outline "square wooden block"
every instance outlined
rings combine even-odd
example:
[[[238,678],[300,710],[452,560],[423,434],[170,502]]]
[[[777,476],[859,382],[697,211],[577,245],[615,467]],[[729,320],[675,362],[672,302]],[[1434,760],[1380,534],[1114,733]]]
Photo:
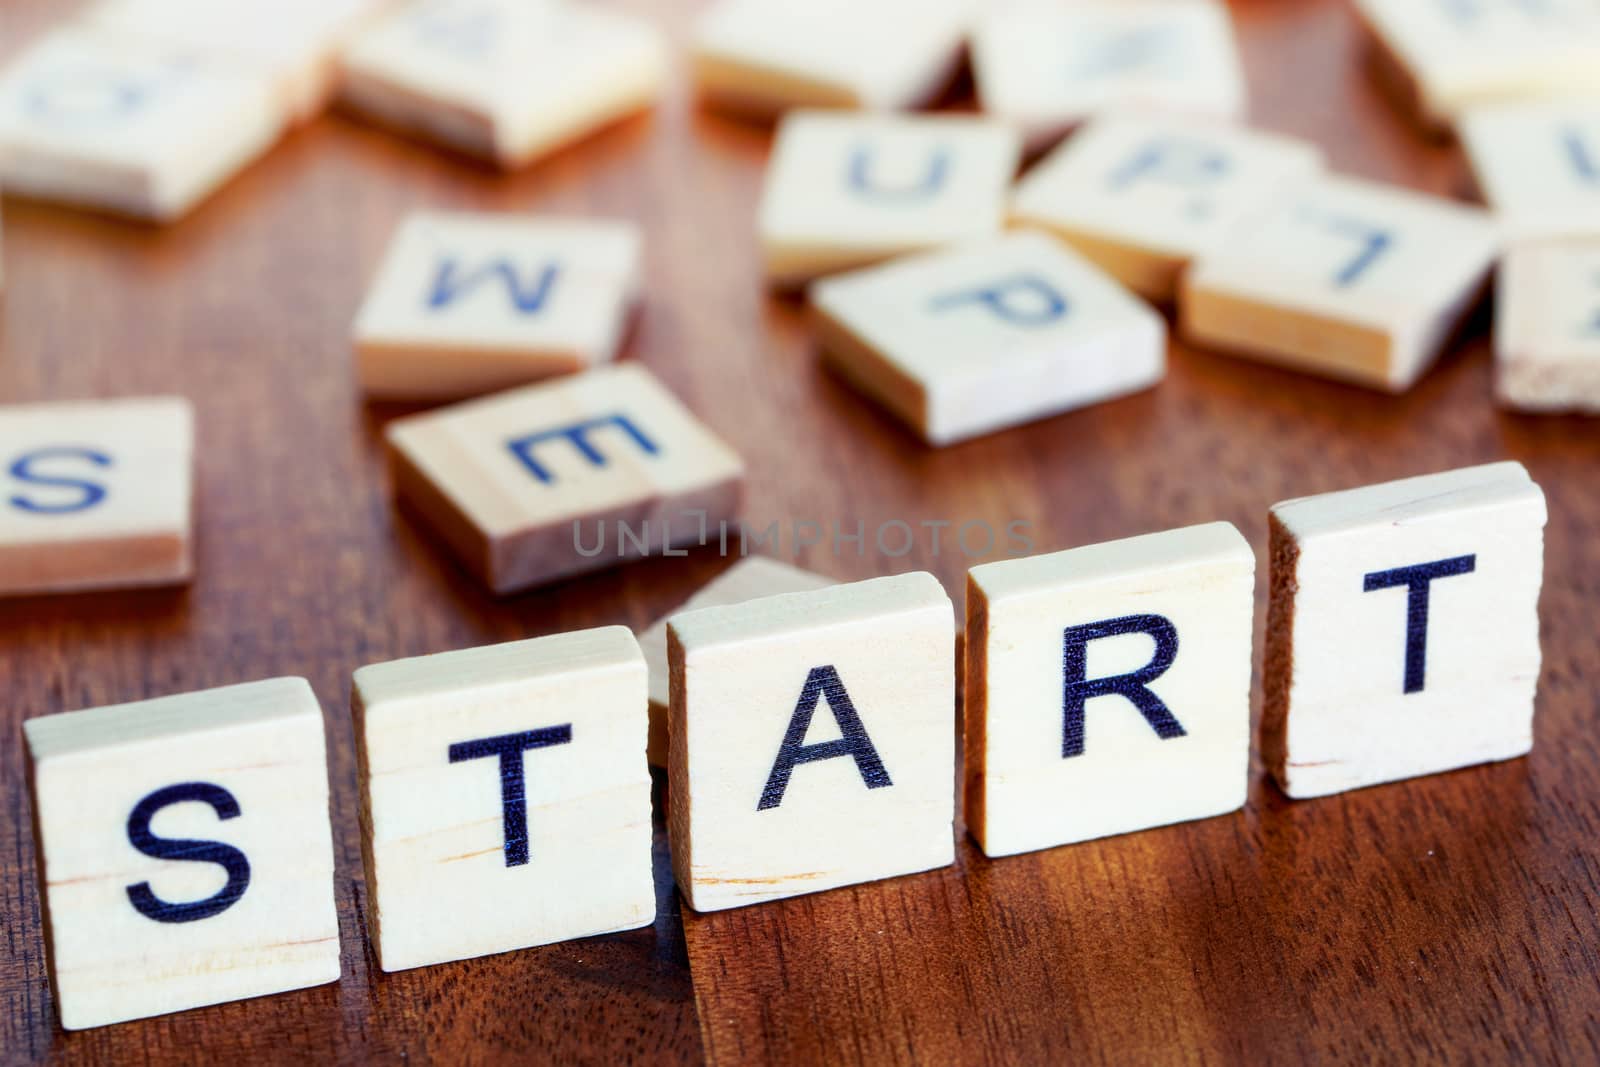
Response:
[[[1425,129],[1445,133],[1465,109],[1480,104],[1600,90],[1600,9],[1590,0],[1355,0],[1354,10],[1368,30],[1375,46],[1378,72]]]
[[[1480,188],[1510,237],[1518,239],[1557,237],[1600,237],[1600,95],[1489,106],[1467,110],[1458,128]]]
[[[703,542],[706,529],[735,514],[742,488],[743,462],[643,367],[625,364],[393,421],[386,432],[396,492],[402,503],[415,510],[495,593],[506,594],[544,582]]]
[[[636,225],[600,220],[541,218],[504,214],[427,213],[410,216],[397,231],[354,325],[359,381],[368,396],[413,400],[461,399],[611,362],[619,350],[640,291],[641,238]]]
[[[752,117],[769,118],[791,107],[822,107],[879,110],[908,109],[928,102],[946,87],[958,69],[966,37],[978,6],[975,0],[810,0],[802,5],[786,0],[717,0],[697,22],[692,48],[695,80],[703,97],[714,105]]]
[[[706,607],[732,605],[779,594],[825,588],[835,584],[832,579],[765,557],[747,557],[736,563],[700,589],[674,611],[639,634],[639,643],[648,667],[650,728],[648,754],[650,765],[666,767],[668,758],[669,674],[667,646],[667,626],[672,616]]]
[[[671,693],[669,830],[676,882],[690,906],[700,911],[718,910],[942,867],[953,862],[954,667],[952,606],[936,578],[920,572],[679,614],[668,623]]]
[[[329,983],[341,976],[323,720],[318,702],[304,679],[282,678],[25,721],[42,904],[52,984],[63,1027],[75,1030]]]
[[[590,3],[557,3],[546,0],[425,0],[406,6],[357,36],[346,54],[342,99],[356,110],[387,124],[513,169],[652,105],[663,89],[667,70],[666,42],[653,26],[632,16]]]
[[[1531,749],[1533,704],[1541,660],[1537,604],[1543,575],[1544,495],[1519,463],[1505,462],[1278,503],[1270,515],[1271,600],[1264,671],[1263,749],[1267,765],[1290,797],[1312,797],[1526,754]]]
[[[1194,258],[1225,248],[1232,230],[1290,182],[1312,176],[1323,168],[1322,150],[1306,142],[1203,121],[1152,116],[1110,115],[1094,119],[1024,177],[1010,203],[1012,223],[1044,229],[1063,239],[1126,286],[1153,300],[1167,302],[1175,299],[1180,276]]]
[[[651,780],[646,760],[646,668],[634,636],[624,627],[608,627],[366,666],[355,672],[352,704],[361,769],[363,854],[371,903],[368,923],[381,967],[389,972],[650,925],[656,914],[652,861]]]
[[[25,52],[0,74],[0,183],[7,191],[162,222],[178,219],[276,141],[288,117],[267,77],[180,47],[120,40],[108,34],[70,28],[48,35]]]
[[[1431,366],[1459,322],[1482,293],[1499,250],[1498,229],[1485,211],[1439,198],[1342,177],[1326,176],[1303,182],[1235,232],[1225,246],[1199,258],[1181,282],[1180,307],[1183,332],[1190,341],[1303,371],[1395,393],[1409,389]]]
[[[191,0],[98,0],[82,15],[82,24],[120,40],[148,41],[187,49],[265,76],[275,85],[282,105],[297,121],[306,121],[318,115],[336,88],[339,51],[354,30],[387,5],[387,0]]]
[[[169,397],[20,405],[0,410],[0,596],[180,584],[192,577],[194,432],[193,412],[187,399]]]
[[[983,565],[968,572],[965,688],[965,770],[967,827],[988,856],[1008,855],[1235,811],[1245,803],[1249,762],[1254,556],[1246,540],[1229,523],[1213,523],[1044,555]]]
[[[1537,242],[1511,248],[1500,271],[1495,327],[1496,395],[1504,406],[1531,412],[1575,412],[1600,415],[1600,239],[1583,242]]]
[[[767,175],[758,226],[768,280],[789,287],[831,272],[864,265],[905,253],[997,234],[1004,226],[1006,195],[1020,159],[1021,143],[1012,129],[988,119],[958,116],[894,116],[811,111],[789,113],[779,128]]]
[[[1227,7],[1212,0],[1151,0],[1132,4],[1124,0],[1077,0],[1071,4],[998,4],[979,21],[972,40],[972,61],[978,96],[984,111],[1019,127],[1030,147],[1041,147],[1092,115],[1111,110],[1149,110],[1228,121],[1243,119],[1247,106],[1247,93]]]
[[[1056,239],[1040,233],[1022,232],[907,258],[821,281],[810,290],[813,319],[825,356],[838,371],[934,445],[944,445],[1147,388],[1159,382],[1165,373],[1165,322],[1159,315]]]

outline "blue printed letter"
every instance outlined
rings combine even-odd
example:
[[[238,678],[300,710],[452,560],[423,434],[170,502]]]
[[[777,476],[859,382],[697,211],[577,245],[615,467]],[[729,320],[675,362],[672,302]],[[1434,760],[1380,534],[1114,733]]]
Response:
[[[27,496],[17,495],[10,498],[11,506],[21,510],[41,514],[62,514],[78,512],[92,508],[107,496],[106,487],[95,482],[54,475],[47,475],[34,470],[35,463],[57,459],[79,459],[102,468],[112,466],[112,458],[101,452],[81,447],[51,447],[27,453],[15,460],[9,469],[10,475],[17,480],[35,485],[76,490],[78,495],[69,500],[46,503]]]
[[[846,756],[852,757],[867,788],[874,789],[893,785],[834,666],[827,665],[811,669],[805,681],[778,754],[757,806],[757,810],[773,809],[782,803],[792,771],[797,764]],[[805,746],[804,741],[818,703],[824,695],[842,735],[839,739]]]
[[[1036,275],[1024,274],[980,288],[948,294],[934,299],[931,304],[934,311],[944,311],[967,304],[983,305],[1007,323],[1028,327],[1048,325],[1062,318],[1069,310],[1068,301],[1054,286]]]
[[[428,300],[429,309],[436,310],[446,307],[487,278],[498,276],[503,279],[513,304],[519,312],[527,314],[536,313],[543,308],[559,275],[557,264],[547,264],[540,272],[535,282],[526,289],[522,287],[515,266],[506,260],[496,260],[463,277],[458,277],[459,262],[453,257],[441,261]]]
[[[222,867],[228,876],[225,886],[211,897],[198,901],[173,904],[156,897],[147,881],[128,886],[126,891],[131,903],[141,914],[157,922],[180,923],[202,920],[224,912],[241,898],[250,884],[250,866],[245,855],[237,848],[214,841],[161,838],[152,833],[149,825],[157,812],[171,805],[193,801],[210,805],[220,820],[230,820],[242,814],[237,800],[229,791],[211,783],[191,782],[166,787],[147,795],[135,806],[127,821],[127,836],[133,847],[141,853],[156,859],[213,863]]]
[[[1185,736],[1185,730],[1164,703],[1148,686],[1171,666],[1178,651],[1178,637],[1174,625],[1165,617],[1151,614],[1130,616],[1064,629],[1063,662],[1064,697],[1062,757],[1067,758],[1083,754],[1085,746],[1085,705],[1090,698],[1113,695],[1124,697],[1133,704],[1162,740]],[[1145,633],[1155,641],[1155,654],[1146,666],[1130,673],[1091,679],[1087,677],[1087,646],[1091,641],[1132,633]]]
[[[1475,555],[1465,555],[1425,564],[1366,574],[1364,580],[1364,591],[1369,592],[1400,586],[1408,587],[1407,624],[1404,682],[1404,692],[1408,694],[1421,691],[1425,688],[1427,633],[1430,608],[1430,582],[1435,579],[1472,573],[1475,569]]]
[[[851,155],[848,184],[851,190],[871,198],[905,200],[927,198],[942,188],[948,176],[950,156],[946,149],[935,149],[929,157],[926,169],[920,181],[891,187],[874,182],[872,175],[872,152],[867,146],[858,146]]]
[[[498,757],[502,798],[503,850],[506,867],[524,865],[529,862],[529,841],[523,752],[527,750],[570,743],[572,736],[571,724],[452,744],[448,751],[450,763],[489,757]]]
[[[565,427],[539,432],[515,439],[508,443],[510,449],[519,460],[540,482],[548,484],[555,481],[554,475],[534,457],[537,444],[554,439],[566,439],[594,466],[603,468],[607,463],[606,457],[593,446],[588,437],[591,431],[608,425],[618,427],[645,453],[651,455],[659,454],[660,448],[627,417],[620,413],[587,420]]]

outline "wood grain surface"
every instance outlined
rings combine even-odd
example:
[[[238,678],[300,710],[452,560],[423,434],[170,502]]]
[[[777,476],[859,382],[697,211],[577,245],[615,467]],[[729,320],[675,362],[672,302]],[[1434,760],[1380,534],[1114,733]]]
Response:
[[[1600,577],[1600,431],[1595,421],[1511,417],[1492,407],[1484,314],[1445,363],[1404,398],[1381,396],[1176,346],[1167,383],[1152,392],[945,450],[929,450],[821,368],[797,303],[762,294],[752,225],[769,132],[698,111],[682,78],[663,107],[511,177],[330,115],[301,130],[182,224],[163,231],[7,199],[0,401],[179,392],[197,403],[199,430],[198,578],[189,590],[8,601],[0,613],[0,1061],[313,1062],[991,1063],[1599,1060],[1600,1047],[1600,755],[1594,731]],[[990,862],[963,839],[952,869],[703,917],[680,910],[658,842],[659,918],[653,929],[398,974],[379,973],[366,939],[348,689],[354,667],[391,658],[616,622],[642,627],[726,566],[710,553],[645,562],[503,601],[490,598],[390,504],[378,433],[396,409],[364,407],[354,389],[348,327],[393,226],[423,206],[636,217],[647,229],[648,304],[629,348],[747,458],[751,522],[1029,521],[1039,551],[1215,519],[1234,521],[1261,551],[1267,506],[1282,498],[1507,457],[1523,461],[1550,496],[1542,681],[1532,757],[1311,802],[1287,802],[1254,767],[1247,810],[1219,819]],[[338,985],[69,1035],[58,1029],[45,975],[19,723],[29,716],[284,674],[308,676],[328,715],[344,978]],[[1464,197],[1467,171],[1455,147],[1425,142],[1377,90],[1343,0],[1248,0],[1235,5],[1259,125],[1318,139],[1341,170]],[[842,580],[927,567],[959,596],[968,559],[923,537],[908,557],[809,548],[798,562]],[[0,56],[72,9],[58,0],[6,0],[0,11]],[[682,37],[696,3],[632,0]]]

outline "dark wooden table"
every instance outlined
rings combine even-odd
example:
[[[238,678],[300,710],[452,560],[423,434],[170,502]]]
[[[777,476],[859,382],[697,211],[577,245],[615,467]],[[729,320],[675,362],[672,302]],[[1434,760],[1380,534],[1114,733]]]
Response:
[[[0,1060],[615,1062],[1111,1063],[1600,1060],[1600,756],[1595,737],[1600,588],[1600,423],[1506,416],[1493,408],[1484,324],[1409,396],[1380,396],[1180,347],[1159,390],[942,451],[928,450],[819,367],[797,304],[762,294],[752,227],[768,132],[698,112],[683,81],[662,107],[513,177],[330,116],[300,131],[181,225],[161,231],[14,200],[6,202],[0,401],[180,392],[199,406],[199,576],[189,590],[0,603]],[[1316,801],[1289,803],[1255,769],[1247,809],[1233,816],[991,862],[965,841],[949,870],[713,915],[683,913],[658,846],[659,919],[653,929],[392,975],[379,973],[367,942],[348,693],[350,671],[372,661],[611,623],[644,626],[726,565],[708,554],[646,562],[508,600],[491,599],[390,506],[378,436],[391,411],[364,407],[352,384],[349,324],[392,227],[424,206],[610,215],[637,218],[648,230],[648,304],[631,349],[746,456],[751,521],[1029,520],[1041,551],[1215,519],[1232,520],[1263,549],[1267,506],[1282,498],[1507,457],[1524,461],[1550,496],[1543,673],[1532,757]],[[30,716],[285,674],[308,676],[327,712],[345,978],[337,985],[69,1035],[58,1030],[44,967],[19,723]],[[1252,0],[1235,4],[1259,125],[1318,139],[1341,170],[1464,196],[1467,173],[1456,148],[1423,142],[1372,85],[1350,15],[1338,0]],[[809,550],[800,561],[844,580],[927,567],[959,597],[967,559],[924,540],[902,560]],[[68,7],[56,0],[4,0],[0,50],[7,54]],[[683,33],[695,3],[633,0]]]

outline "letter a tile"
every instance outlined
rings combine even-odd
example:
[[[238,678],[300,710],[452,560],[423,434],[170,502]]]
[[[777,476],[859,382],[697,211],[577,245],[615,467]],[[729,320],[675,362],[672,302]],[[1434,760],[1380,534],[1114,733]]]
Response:
[[[1059,241],[1039,233],[1023,232],[902,259],[824,280],[811,288],[811,303],[825,358],[843,375],[934,445],[943,445],[1133,392],[1156,384],[1165,373],[1165,324],[1160,316]]]
[[[386,432],[397,497],[424,520],[494,592],[503,594],[672,548],[701,543],[707,529],[734,515],[741,491],[744,466],[738,456],[694,417],[645,368],[627,364],[507,392],[392,422]]]
[[[302,678],[279,679],[28,720],[23,725],[29,752],[41,899],[53,988],[63,1027],[75,1030],[335,982],[341,974],[323,718],[314,694]]]
[[[1183,331],[1190,340],[1303,371],[1395,393],[1409,389],[1428,370],[1460,320],[1484,288],[1500,247],[1497,228],[1486,211],[1434,197],[1342,177],[1324,176],[1301,183],[1239,228],[1225,246],[1199,258],[1181,282],[1180,309]]]
[[[1574,412],[1600,415],[1600,240],[1580,242],[1532,242],[1514,247],[1507,255],[1500,273],[1495,333],[1496,363],[1496,393],[1503,406],[1530,412]]]
[[[1228,523],[1216,523],[972,568],[968,582],[965,702],[966,815],[969,829],[988,856],[1001,856],[1231,812],[1244,805],[1248,780],[1254,556],[1241,534]]]
[[[1271,512],[1271,599],[1265,660],[1263,746],[1266,764],[1290,797],[1312,797],[1524,755],[1531,749],[1533,706],[1541,659],[1537,605],[1542,579],[1545,500],[1520,463],[1505,462],[1280,503]]]
[[[701,911],[719,910],[942,867],[953,862],[954,665],[952,605],[935,578],[916,573],[688,612],[669,620],[671,711],[669,772],[671,849],[678,886],[691,907]]]
[[[361,768],[363,852],[371,901],[369,925],[382,969],[394,971],[650,925],[656,906],[652,866],[651,780],[646,761],[646,668],[637,643],[624,627],[609,627],[367,666],[355,672],[353,704]]]
[[[192,575],[193,414],[188,402],[180,398],[152,398],[0,407],[0,595],[75,591],[180,584]]]
[[[640,242],[637,226],[620,222],[491,214],[427,214],[410,217],[399,229],[371,287],[354,329],[360,382],[369,395],[386,399],[455,400],[583,370],[615,358],[639,292]]]

